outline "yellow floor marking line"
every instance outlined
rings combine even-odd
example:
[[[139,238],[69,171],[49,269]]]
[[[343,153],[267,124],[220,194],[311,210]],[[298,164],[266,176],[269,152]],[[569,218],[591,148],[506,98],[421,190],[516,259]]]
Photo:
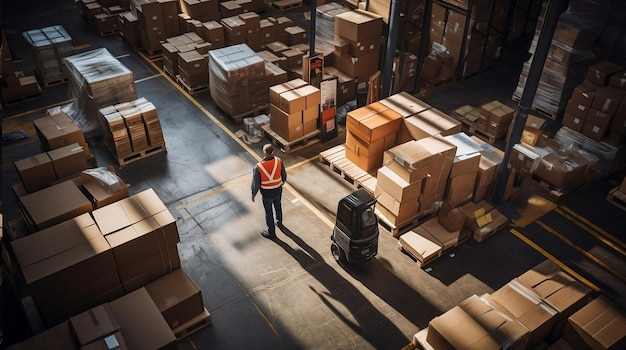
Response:
[[[254,151],[245,143],[232,132],[219,120],[195,99],[190,95],[178,84],[165,74],[160,75],[165,78],[183,94],[191,102],[198,108],[218,126],[230,137],[240,145],[243,149],[254,157],[258,162],[262,159],[258,153]],[[283,186],[310,210],[321,220],[330,227],[334,227],[334,223],[329,220],[313,205],[303,197],[291,186],[288,183]],[[139,52],[139,54],[144,60],[150,64],[158,71],[163,71],[147,57],[143,53]]]
[[[587,258],[607,271],[620,280],[626,282],[626,277],[594,256],[590,253],[579,246],[546,224],[537,219],[536,223],[548,232],[552,234],[558,238],[562,241],[570,246]]]
[[[92,47],[91,46],[91,44],[87,44],[89,43],[85,44],[81,44],[73,47],[74,51],[78,51]]]
[[[609,233],[605,231],[585,218],[577,214],[577,213],[565,206],[560,206],[555,209],[556,212],[565,217],[590,233],[603,242],[622,254],[622,255],[626,255],[626,243],[618,239]],[[585,225],[596,232],[591,231],[581,225]]]
[[[534,249],[561,268],[564,271],[568,273],[596,292],[600,291],[600,288],[582,276],[571,269],[555,257],[518,231],[515,229],[511,229],[510,232],[518,238]]]
[[[251,180],[250,177],[245,177],[230,183],[225,186],[219,186],[214,190],[206,194],[181,204],[175,207],[176,210],[184,209],[192,205],[203,201],[213,196],[217,195],[230,189],[241,185],[247,182],[248,184]]]
[[[6,120],[18,118],[26,115],[44,110],[46,110],[53,107],[64,105],[70,103],[74,101],[74,99],[69,99],[64,101],[35,109],[28,111],[23,112],[15,115],[4,117],[3,120]]]
[[[158,78],[165,75],[161,74],[157,74],[155,75],[154,75],[147,77],[134,81],[135,85],[136,83],[140,83],[144,81],[156,78]]]

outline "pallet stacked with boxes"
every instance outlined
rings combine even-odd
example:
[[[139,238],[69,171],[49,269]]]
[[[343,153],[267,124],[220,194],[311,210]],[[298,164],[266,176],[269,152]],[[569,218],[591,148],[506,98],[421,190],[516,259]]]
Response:
[[[159,118],[155,106],[145,98],[140,98],[133,101],[109,106],[99,109],[100,120],[103,125],[104,144],[117,161],[120,166],[126,165],[131,162],[166,150],[165,141]]]
[[[236,122],[240,122],[247,115],[262,111],[268,107],[268,89],[265,76],[265,65],[263,60],[245,44],[229,46],[209,52],[209,68],[210,92],[217,106]]]
[[[1,69],[2,76],[5,82],[1,89],[2,95],[2,103],[5,105],[9,105],[39,96],[42,90],[35,76],[24,76],[23,71],[16,71],[11,53],[4,30],[2,30],[2,45],[0,49]]]
[[[318,119],[320,110],[321,94],[319,89],[307,83],[301,79],[295,79],[284,83],[270,87],[269,91],[270,97],[270,129],[286,141],[291,142],[301,139],[305,137],[309,138],[318,134]]]
[[[615,349],[622,348],[626,340],[626,334],[623,326],[626,319],[616,306],[602,296],[595,296],[591,289],[569,276],[555,264],[546,260],[512,280],[491,294],[473,295],[443,314],[431,320],[426,328],[414,335],[413,343],[421,349],[457,349],[481,343],[481,348],[545,348],[549,349],[594,348]]]
[[[67,57],[65,61],[68,70],[70,90],[74,101],[67,109],[63,108],[84,132],[85,136],[90,137],[102,135],[102,131],[98,114],[98,109],[107,106],[130,101],[137,99],[133,73],[118,60],[110,54],[107,49],[96,49]]]
[[[62,60],[66,57],[74,54],[74,49],[72,43],[72,38],[62,26],[57,25],[23,32],[23,36],[30,45],[35,59],[33,70],[45,87],[67,83],[68,79],[67,70]]]
[[[465,105],[453,110],[452,115],[466,126],[469,132],[478,136],[493,144],[499,139],[505,136],[509,131],[514,115],[514,109],[497,100],[495,100],[477,107],[469,105]]]

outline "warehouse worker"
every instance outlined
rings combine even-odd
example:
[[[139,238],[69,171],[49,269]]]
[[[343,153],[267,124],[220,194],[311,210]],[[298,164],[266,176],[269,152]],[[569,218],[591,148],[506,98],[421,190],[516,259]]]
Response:
[[[262,197],[265,214],[267,229],[260,233],[267,238],[276,238],[273,212],[275,211],[276,215],[276,225],[282,228],[282,219],[283,221],[281,199],[282,195],[282,187],[287,178],[286,170],[281,159],[273,155],[274,149],[270,143],[263,146],[263,158],[261,162],[257,163],[253,170],[253,178],[251,187],[252,193],[252,202],[254,202],[256,194],[260,190]]]

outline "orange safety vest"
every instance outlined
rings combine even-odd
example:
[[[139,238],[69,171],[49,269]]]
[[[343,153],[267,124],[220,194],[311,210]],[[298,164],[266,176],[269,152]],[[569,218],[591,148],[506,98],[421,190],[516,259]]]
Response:
[[[272,158],[274,159],[269,160],[265,160],[257,164],[257,167],[261,176],[261,189],[274,189],[280,187],[282,184],[281,170],[282,164],[281,160],[277,157]]]

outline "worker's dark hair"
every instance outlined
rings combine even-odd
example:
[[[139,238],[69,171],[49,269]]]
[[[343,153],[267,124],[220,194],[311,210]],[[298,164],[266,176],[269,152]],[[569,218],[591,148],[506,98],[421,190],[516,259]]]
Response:
[[[274,149],[272,144],[265,144],[263,147],[263,152],[265,152],[269,154],[273,154],[274,153]]]

